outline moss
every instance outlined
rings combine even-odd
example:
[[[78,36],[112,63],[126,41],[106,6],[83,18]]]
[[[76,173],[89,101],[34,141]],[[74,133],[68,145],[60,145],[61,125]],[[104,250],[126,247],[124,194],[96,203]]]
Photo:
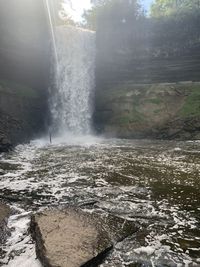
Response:
[[[200,85],[191,88],[191,92],[188,97],[187,97],[183,106],[180,111],[180,116],[185,117],[193,117],[200,116]]]
[[[12,81],[2,80],[0,80],[0,92],[6,93],[8,94],[12,94],[16,95],[20,97],[25,97],[34,98],[38,97],[37,93],[31,88],[27,86],[22,85]]]
[[[114,120],[114,122],[120,125],[125,125],[130,123],[130,120],[128,116],[118,116],[120,117],[115,117]]]
[[[163,101],[161,99],[157,98],[152,98],[148,99],[145,101],[156,105],[160,105]]]
[[[154,114],[158,114],[163,111],[160,109],[155,110],[154,111],[153,110]]]
[[[143,115],[136,110],[134,109],[131,113],[123,114],[120,116],[116,116],[112,121],[113,123],[121,125],[126,125],[132,123],[137,123],[144,122],[145,120],[145,119],[144,115]]]

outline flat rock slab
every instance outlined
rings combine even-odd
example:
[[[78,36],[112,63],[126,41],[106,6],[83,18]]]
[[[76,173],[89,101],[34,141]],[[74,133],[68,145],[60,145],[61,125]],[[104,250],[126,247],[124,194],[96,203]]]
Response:
[[[92,217],[81,212],[78,212],[71,209],[66,211],[46,211],[40,214],[35,215],[32,219],[32,225],[34,230],[37,249],[36,250],[38,256],[45,267],[78,267],[82,266],[92,259],[96,258],[100,254],[112,247],[112,243],[106,232],[98,228],[98,222],[96,226]]]
[[[32,216],[31,226],[31,230],[36,243],[36,252],[44,267],[81,267],[97,266],[96,264],[105,256],[108,251],[112,249],[113,245],[116,240],[116,238],[120,240],[124,237],[126,237],[124,230],[120,233],[118,230],[124,226],[124,219],[120,222],[115,230],[117,234],[113,231],[114,226],[109,227],[103,219],[96,215],[95,216],[76,209],[68,209],[64,211],[50,210]],[[130,224],[127,228],[130,234]],[[135,231],[135,227],[133,227],[132,231]]]

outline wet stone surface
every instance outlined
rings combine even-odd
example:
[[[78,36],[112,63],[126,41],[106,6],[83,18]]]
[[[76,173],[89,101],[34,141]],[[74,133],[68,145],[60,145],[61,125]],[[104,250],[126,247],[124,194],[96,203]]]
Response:
[[[12,226],[12,235],[9,239],[5,249],[7,253],[2,260],[12,266],[21,261],[21,267],[39,267],[39,262],[35,260],[34,243],[31,238],[28,229],[31,215],[47,208],[65,208],[69,206],[75,206],[92,214],[97,214],[102,218],[107,217],[111,218],[118,224],[117,218],[136,226],[136,231],[126,229],[126,238],[114,244],[113,250],[109,253],[101,267],[150,266],[200,266],[200,181],[199,177],[200,165],[200,142],[176,142],[158,141],[98,140],[98,142],[92,142],[80,145],[69,144],[65,145],[39,145],[33,142],[31,145],[19,146],[14,151],[3,155],[0,159],[0,169],[2,173],[0,181],[0,197],[8,202],[16,212],[9,220],[8,226]],[[23,249],[23,253],[19,253],[20,249]]]
[[[104,218],[96,214],[92,214],[71,207],[63,210],[47,210],[32,216],[31,223],[31,229],[32,235],[36,243],[36,252],[44,267],[54,266],[65,267],[96,266],[103,261],[107,254],[113,247],[114,244],[123,240],[129,235],[137,231],[137,229],[134,224],[119,218],[109,216]]]
[[[6,227],[7,223],[7,220],[10,214],[10,212],[11,212],[9,207],[3,203],[0,202],[0,244],[2,245],[5,241],[5,239],[7,235],[7,231]]]

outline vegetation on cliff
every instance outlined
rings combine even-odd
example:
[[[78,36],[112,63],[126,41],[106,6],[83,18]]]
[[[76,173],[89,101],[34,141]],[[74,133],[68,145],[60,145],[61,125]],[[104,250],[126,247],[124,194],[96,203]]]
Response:
[[[101,132],[105,132],[109,136],[115,135],[119,137],[137,138],[141,137],[146,138],[150,137],[154,138],[175,139],[199,139],[200,121],[200,84],[198,83],[156,84],[142,85],[131,83],[124,83],[112,88],[98,92],[96,97],[97,107],[95,115],[96,128]]]
[[[178,15],[190,13],[196,13],[200,7],[200,1],[198,0],[155,0],[151,7],[151,16],[156,17],[169,16],[174,15]]]
[[[120,1],[122,0],[93,0],[93,5],[91,9],[84,12],[83,17],[84,21],[84,25],[88,28],[93,30],[97,30],[98,24],[102,24],[105,19],[108,23],[115,23],[114,21],[118,20],[124,23],[129,22],[127,23],[132,23],[137,19],[144,15],[140,4],[138,0],[131,0],[133,1],[126,0]]]

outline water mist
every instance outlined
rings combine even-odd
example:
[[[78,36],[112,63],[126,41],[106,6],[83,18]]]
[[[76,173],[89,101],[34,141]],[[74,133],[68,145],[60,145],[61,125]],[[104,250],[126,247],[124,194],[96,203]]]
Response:
[[[93,98],[95,83],[95,33],[90,31],[70,26],[59,26],[54,29],[57,61],[54,70],[54,88],[51,99],[51,111],[54,131],[58,134],[64,135],[68,134],[75,135],[86,135],[91,134],[91,130],[93,109]]]
[[[49,2],[49,0],[45,0],[48,17],[51,31],[54,63],[54,67],[53,84],[51,92],[50,107],[51,115],[52,119],[51,132],[53,131],[55,135],[66,135],[81,136],[91,134],[93,106],[93,98],[95,83],[95,33],[91,31],[71,26],[61,25],[63,26],[56,26],[55,14],[58,13],[54,6],[53,2]]]

